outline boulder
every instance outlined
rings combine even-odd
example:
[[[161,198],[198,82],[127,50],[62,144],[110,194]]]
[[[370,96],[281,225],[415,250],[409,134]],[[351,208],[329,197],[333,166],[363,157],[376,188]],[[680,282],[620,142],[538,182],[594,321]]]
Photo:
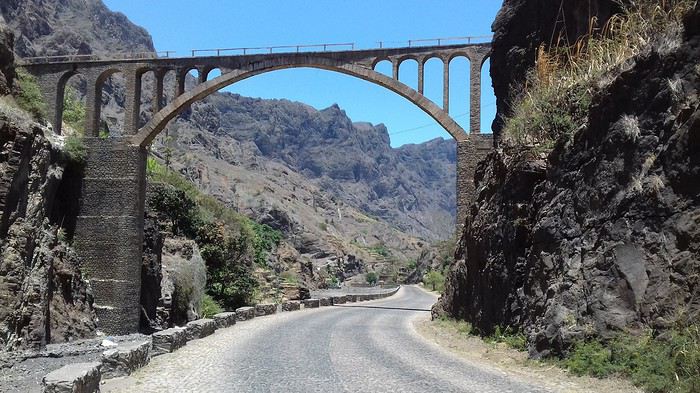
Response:
[[[331,300],[331,298],[325,297],[324,298],[320,298],[319,301],[320,306],[328,306],[332,305]]]
[[[296,311],[300,310],[300,302],[296,301],[288,301],[281,304],[282,311]]]
[[[255,317],[255,308],[253,307],[243,307],[236,309],[235,314],[236,312],[236,320],[239,321],[243,321],[247,320],[252,319]]]
[[[317,308],[320,306],[320,302],[319,299],[307,299],[302,301],[303,304],[305,309],[308,308]]]
[[[135,343],[123,345],[104,351],[102,355],[102,367],[101,371],[103,376],[107,379],[129,375],[134,371],[148,364],[150,360],[151,345],[151,341],[145,341],[140,343]]]
[[[255,313],[256,317],[270,315],[275,314],[277,311],[277,305],[275,304],[259,304],[255,306]]]
[[[214,333],[217,327],[217,322],[212,319],[200,319],[187,323],[186,328],[187,340],[190,341],[191,340],[203,338],[210,335]]]
[[[152,333],[152,356],[156,356],[172,352],[186,345],[187,339],[187,335],[185,329],[179,328],[171,328],[163,331]]]
[[[42,381],[44,393],[88,393],[99,392],[99,387],[101,379],[101,364],[96,362],[88,363],[77,363],[64,366],[46,375]]]
[[[358,295],[350,294],[345,296],[347,302],[357,302],[358,300]]]
[[[219,313],[213,316],[213,318],[217,325],[217,329],[229,327],[236,323],[236,312],[222,312],[224,313]]]

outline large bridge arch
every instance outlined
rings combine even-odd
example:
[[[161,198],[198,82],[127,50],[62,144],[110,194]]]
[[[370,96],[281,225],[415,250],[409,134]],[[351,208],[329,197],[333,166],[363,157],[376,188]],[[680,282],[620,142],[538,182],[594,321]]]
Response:
[[[171,120],[193,103],[226,87],[254,76],[278,70],[294,68],[316,68],[340,73],[356,77],[383,87],[402,96],[429,115],[439,124],[458,142],[466,140],[468,136],[464,129],[441,108],[414,89],[399,81],[391,78],[371,69],[353,64],[342,63],[323,57],[286,58],[282,57],[275,60],[253,63],[247,67],[227,72],[213,79],[199,83],[196,87],[182,94],[154,115],[149,122],[140,129],[132,138],[132,143],[141,147],[147,146],[167,125]]]
[[[465,55],[471,62],[472,81],[480,78],[479,69],[490,52],[490,44],[442,45],[436,46],[368,49],[333,52],[298,52],[228,55],[171,58],[167,57],[145,58],[137,56],[119,59],[67,56],[28,60],[25,67],[37,77],[43,95],[47,98],[49,115],[56,123],[59,131],[62,118],[58,98],[63,96],[66,80],[76,74],[82,74],[87,83],[85,144],[87,157],[84,163],[79,216],[76,223],[74,246],[92,286],[100,330],[110,334],[132,333],[138,329],[140,314],[139,299],[143,244],[144,209],[146,190],[146,163],[148,146],[172,119],[193,103],[229,85],[260,74],[288,68],[313,68],[336,72],[364,80],[387,89],[403,97],[437,121],[457,141],[457,214],[459,227],[475,193],[473,176],[477,161],[492,148],[491,134],[479,135],[479,116],[472,116],[469,134],[442,108],[423,94],[424,66],[428,59],[437,58],[441,60],[444,80],[449,80],[449,59],[451,55]],[[108,75],[119,71],[125,78],[125,113],[122,133],[104,139],[96,136],[100,112],[100,87]],[[143,73],[155,71],[152,101],[155,107],[151,120],[140,128],[141,94]],[[397,80],[400,62],[409,58],[418,61],[418,87],[414,89]],[[198,84],[188,91],[183,88],[188,70],[198,70]],[[390,61],[392,70],[390,76],[373,70],[380,60]],[[170,74],[168,90],[172,89],[174,98],[166,103],[165,76]],[[470,86],[472,97],[480,96],[479,81]],[[207,74],[217,67],[222,73],[208,80]],[[470,105],[472,115],[479,113],[479,105]]]

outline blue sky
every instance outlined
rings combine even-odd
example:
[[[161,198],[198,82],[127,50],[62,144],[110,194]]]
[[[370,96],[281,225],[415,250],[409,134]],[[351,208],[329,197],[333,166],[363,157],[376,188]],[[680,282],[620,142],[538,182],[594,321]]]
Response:
[[[443,0],[437,1],[415,0],[273,0],[266,1],[220,0],[191,1],[173,0],[103,0],[110,9],[124,13],[135,23],[144,27],[152,34],[157,51],[171,50],[182,56],[189,55],[191,49],[221,48],[352,42],[359,48],[374,48],[379,41],[401,43],[412,39],[491,35],[490,26],[501,4],[499,0]],[[448,134],[429,116],[400,96],[366,81],[333,72],[314,69],[289,69],[263,74],[232,85],[225,90],[252,97],[283,98],[303,102],[322,110],[336,102],[352,120],[386,124],[394,146],[421,142],[438,137],[450,138]],[[451,64],[450,113],[466,130],[469,126],[468,63],[465,59],[455,59]],[[488,62],[482,73],[482,131],[488,132],[495,113],[495,100],[488,75]],[[427,97],[442,105],[442,78],[440,61],[434,60],[426,65],[425,90]],[[414,87],[417,83],[417,65],[406,61],[401,68],[400,80]],[[391,72],[386,68],[379,68],[379,72]]]

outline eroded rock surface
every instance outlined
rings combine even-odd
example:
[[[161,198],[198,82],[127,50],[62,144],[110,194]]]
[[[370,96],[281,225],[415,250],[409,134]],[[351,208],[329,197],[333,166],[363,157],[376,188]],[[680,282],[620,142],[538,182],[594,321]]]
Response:
[[[434,310],[466,319],[488,334],[497,326],[522,327],[530,341],[533,354],[564,351],[574,340],[594,336],[608,338],[621,331],[639,331],[648,327],[664,330],[678,321],[696,321],[700,311],[700,182],[700,117],[698,91],[700,84],[700,38],[697,26],[698,10],[687,21],[685,37],[676,37],[673,45],[657,46],[635,59],[624,72],[617,74],[595,94],[587,126],[577,132],[569,143],[558,145],[546,159],[526,159],[510,150],[494,153],[477,169],[478,199],[470,213],[443,296]]]

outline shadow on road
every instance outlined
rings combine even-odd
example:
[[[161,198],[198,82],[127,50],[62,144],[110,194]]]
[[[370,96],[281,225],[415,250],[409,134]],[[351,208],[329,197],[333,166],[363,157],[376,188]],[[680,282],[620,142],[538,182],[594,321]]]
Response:
[[[377,309],[392,310],[411,311],[428,312],[432,311],[430,309],[408,308],[397,307],[377,306],[368,306],[348,305],[333,305],[334,307],[353,308],[358,308]]]

